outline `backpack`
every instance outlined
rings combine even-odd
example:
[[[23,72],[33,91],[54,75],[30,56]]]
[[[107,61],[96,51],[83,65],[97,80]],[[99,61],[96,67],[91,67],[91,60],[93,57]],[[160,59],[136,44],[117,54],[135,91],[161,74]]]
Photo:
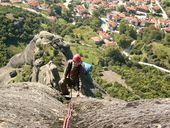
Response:
[[[92,69],[92,65],[88,63],[84,62],[83,62],[85,69],[85,75],[88,75]]]

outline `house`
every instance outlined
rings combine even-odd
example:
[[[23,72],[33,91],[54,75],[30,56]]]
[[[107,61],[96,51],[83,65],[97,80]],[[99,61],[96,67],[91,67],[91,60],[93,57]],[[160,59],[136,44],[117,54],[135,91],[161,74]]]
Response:
[[[160,28],[170,27],[170,20],[160,19],[158,19],[157,22],[157,26],[162,27]]]
[[[49,6],[49,4],[45,3],[41,4],[40,5],[40,9],[44,10],[48,10]]]
[[[110,35],[106,32],[103,31],[99,31],[98,33],[100,38],[104,40],[105,39],[109,39],[110,37]]]
[[[159,6],[156,5],[152,7],[152,10],[155,12],[161,12],[161,10]]]
[[[67,9],[65,5],[62,3],[58,3],[57,5],[61,7],[62,11],[63,10]]]
[[[134,1],[127,1],[126,4],[128,6],[135,5]]]
[[[112,31],[116,29],[118,24],[117,23],[117,22],[109,20],[108,22],[109,26],[109,29]]]
[[[125,18],[126,17],[125,13],[118,13],[118,16],[121,18]]]
[[[149,12],[149,6],[145,5],[141,6],[137,6],[136,9],[137,11],[146,12],[146,13]]]
[[[140,22],[138,18],[134,17],[125,17],[126,21],[130,24],[134,25],[135,26],[139,26]]]
[[[97,10],[97,7],[99,6],[93,5],[91,4],[88,9],[89,13],[92,15],[95,10]]]
[[[47,18],[51,21],[56,21],[57,18],[54,16],[48,16]]]
[[[107,4],[107,8],[110,9],[114,10],[112,9],[116,9],[117,6],[119,2],[120,1],[111,1],[113,2],[108,2]]]
[[[144,19],[139,21],[139,26],[141,27],[145,27],[145,25],[147,22],[148,21]]]
[[[87,9],[82,5],[76,5],[75,10],[77,16],[81,16],[85,11]]]
[[[144,5],[148,4],[148,0],[134,0],[132,1],[136,4],[134,5]]]
[[[106,17],[108,18],[106,19],[113,20],[114,20],[117,15],[117,12],[110,12],[112,13],[107,13]]]
[[[22,3],[22,0],[10,0],[11,3]]]
[[[105,47],[112,46],[117,46],[117,43],[106,39],[103,40],[104,44],[101,46]]]
[[[99,46],[101,46],[103,44],[103,40],[98,36],[94,36],[96,37],[91,37],[91,40],[94,41],[95,44]]]
[[[136,7],[134,6],[126,6],[125,8],[128,13],[132,13],[135,14],[136,12]]]
[[[10,0],[0,0],[0,3],[10,3]]]
[[[33,9],[38,9],[39,4],[38,0],[30,0],[28,3],[29,6]]]
[[[153,18],[149,18],[151,19],[145,19],[145,26],[154,25],[156,28],[157,26],[157,19]]]
[[[102,0],[89,0],[89,3],[94,4],[98,4],[102,2]]]
[[[163,29],[166,33],[170,33],[170,27],[166,28]]]

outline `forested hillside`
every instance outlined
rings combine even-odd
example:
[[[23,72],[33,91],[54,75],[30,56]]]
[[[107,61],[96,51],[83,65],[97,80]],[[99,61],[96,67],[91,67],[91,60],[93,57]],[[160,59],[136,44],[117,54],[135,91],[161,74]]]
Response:
[[[170,45],[170,34],[168,33],[166,33],[162,30],[158,30],[160,29],[153,27],[155,26],[149,26],[142,31],[144,32],[139,33],[138,39],[136,41],[131,47],[130,50],[130,54],[133,59],[137,61],[142,61],[147,62],[153,64],[157,64],[155,65],[163,67],[165,68],[170,69],[170,51],[169,53]]]

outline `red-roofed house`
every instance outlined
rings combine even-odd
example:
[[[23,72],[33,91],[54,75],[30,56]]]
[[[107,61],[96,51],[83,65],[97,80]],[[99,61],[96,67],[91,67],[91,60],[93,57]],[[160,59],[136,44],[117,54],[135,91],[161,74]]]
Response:
[[[98,4],[102,2],[102,0],[90,0],[90,3],[93,4]]]
[[[91,38],[94,42],[96,45],[102,45],[103,43],[103,41],[100,37],[96,36],[95,37],[91,37]]]
[[[38,8],[39,4],[38,0],[30,0],[28,3],[28,4],[31,8],[36,9]]]
[[[85,12],[86,8],[82,5],[76,5],[75,10],[75,11],[78,17],[79,16],[80,16]]]
[[[149,4],[147,3],[151,0],[133,0],[133,2],[137,5],[144,5]]]
[[[99,31],[98,33],[101,39],[109,39],[110,37],[111,36],[107,33],[103,31]]]
[[[102,40],[104,41],[103,47],[113,46],[117,46],[117,43],[112,41],[110,41],[106,39]]]
[[[161,10],[159,6],[156,5],[151,8],[156,12],[157,12]]]
[[[137,6],[136,10],[139,11],[144,12],[148,12],[149,11],[149,7],[146,5],[142,6]]]
[[[123,13],[118,13],[118,16],[121,18],[125,18],[127,16]]]
[[[162,27],[160,28],[170,27],[170,20],[160,19],[158,19],[157,24],[158,22],[158,26]]]
[[[117,25],[118,25],[117,22],[116,22],[109,20],[108,25],[109,23],[109,28],[112,30],[116,29]]]
[[[0,0],[0,3],[9,3],[11,1],[9,0]]]
[[[163,30],[168,33],[170,33],[170,27],[168,28],[164,28]]]
[[[131,24],[135,26],[138,26],[140,22],[138,18],[134,17],[125,17],[126,21]]]
[[[132,6],[127,6],[125,7],[127,12],[132,13],[136,13],[136,7]]]
[[[56,17],[54,16],[48,16],[48,19],[51,21],[56,21]]]
[[[43,10],[47,10],[49,8],[49,4],[45,3],[44,3],[40,5],[41,9]]]

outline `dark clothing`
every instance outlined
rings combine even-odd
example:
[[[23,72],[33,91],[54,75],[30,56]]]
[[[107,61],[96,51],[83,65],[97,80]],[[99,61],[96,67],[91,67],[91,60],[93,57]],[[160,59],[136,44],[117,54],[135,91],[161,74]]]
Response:
[[[78,91],[81,89],[83,89],[85,77],[85,69],[83,64],[81,64],[77,66],[76,65],[72,60],[69,60],[66,67],[64,72],[63,77],[64,78],[62,82],[60,79],[59,84],[60,88],[63,94],[68,94],[68,90],[67,85],[70,87],[77,87]]]

